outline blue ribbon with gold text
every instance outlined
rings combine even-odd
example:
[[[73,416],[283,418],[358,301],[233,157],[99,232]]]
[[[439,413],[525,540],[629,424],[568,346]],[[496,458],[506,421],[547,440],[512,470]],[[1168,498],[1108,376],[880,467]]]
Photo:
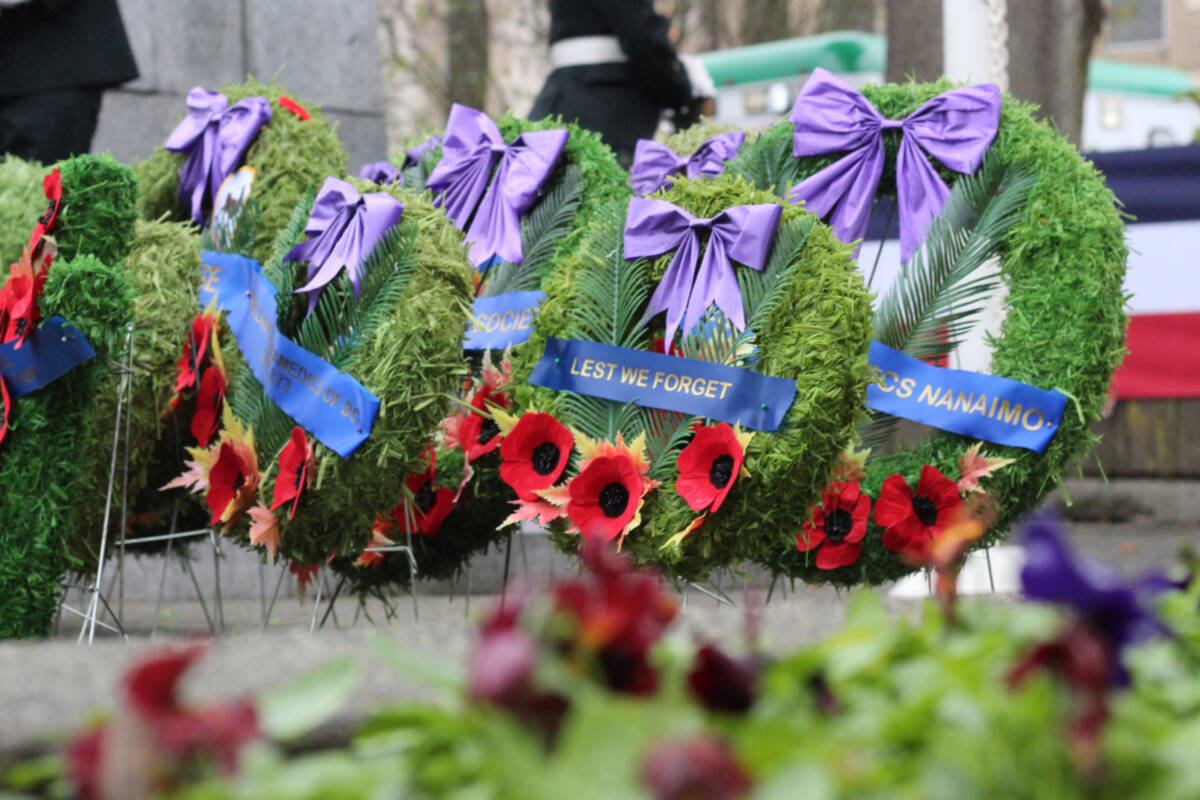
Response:
[[[762,375],[750,370],[703,361],[625,348],[582,340],[565,340],[549,337],[542,357],[529,378],[529,383],[558,391],[566,391],[654,408],[685,413],[763,431],[773,431],[779,428],[795,397],[795,381]]]
[[[472,308],[472,321],[463,344],[465,350],[503,350],[509,346],[522,343],[529,339],[533,329],[533,319],[538,306],[546,296],[544,292],[536,290],[510,293],[476,299]]]
[[[95,353],[80,331],[66,323],[62,318],[56,316],[49,319],[31,333],[19,347],[17,340],[0,345],[0,374],[14,397],[33,392],[56,380],[80,364],[94,357]]]
[[[949,431],[999,444],[1020,447],[1042,454],[1060,425],[1067,396],[1057,391],[1047,391],[1016,380],[962,370],[934,367],[878,342],[871,342],[868,361],[879,371],[878,381],[867,388],[867,405],[872,409]]]
[[[352,377],[338,370],[326,361],[289,340],[277,328],[276,288],[263,274],[257,261],[239,255],[205,251],[202,255],[203,282],[200,289],[199,305],[205,308],[214,296],[238,342],[239,349],[268,396],[297,423],[310,432],[321,442],[344,458],[352,454],[369,436],[379,408],[379,400]]]

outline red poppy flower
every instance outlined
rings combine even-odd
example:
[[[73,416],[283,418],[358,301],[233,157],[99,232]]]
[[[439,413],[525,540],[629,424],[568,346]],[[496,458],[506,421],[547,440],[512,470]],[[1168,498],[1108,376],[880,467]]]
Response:
[[[32,232],[27,246],[31,253],[35,252],[44,235],[53,230],[56,225],[62,197],[62,183],[61,174],[59,168],[55,168],[43,178],[43,190],[46,198],[49,202],[46,212],[39,218]]]
[[[201,381],[196,403],[196,409],[191,421],[190,430],[200,447],[207,448],[213,436],[217,431],[226,389],[225,377],[220,369],[211,365],[204,373]]]
[[[672,741],[655,745],[642,770],[642,780],[654,800],[732,800],[747,795],[753,787],[752,780],[738,762],[728,745],[722,741],[706,736],[683,741]]]
[[[915,559],[924,558],[931,540],[953,521],[962,504],[956,484],[931,465],[924,465],[915,493],[900,474],[890,475],[884,482],[874,509],[874,521],[884,528],[883,543],[887,548]]]
[[[628,456],[619,455],[596,457],[569,485],[568,516],[584,536],[609,541],[621,534],[637,515],[643,490],[642,477],[632,460]]]
[[[495,450],[499,447],[503,438],[500,428],[494,419],[481,413],[471,412],[461,424],[458,434],[465,451],[467,461],[471,462],[482,456]],[[486,388],[477,392],[470,405],[481,412],[487,412],[487,402],[499,400],[498,404],[503,405],[504,395],[499,393],[494,394]]]
[[[695,432],[692,440],[680,453],[677,463],[679,477],[676,482],[676,491],[685,499],[692,510],[697,511],[710,507],[715,512],[720,508],[742,466],[744,458],[744,440],[748,441],[749,435],[739,436],[729,424],[723,422],[713,426],[699,427]]]
[[[759,671],[758,666],[753,660],[735,660],[714,644],[705,644],[698,650],[695,663],[688,677],[688,683],[692,692],[704,707],[710,710],[734,714],[744,714],[751,708],[757,697]]]
[[[308,121],[311,116],[309,112],[294,100],[287,96],[280,96],[278,100],[280,106],[294,114],[302,121]]]
[[[278,461],[279,472],[273,490],[273,500],[270,510],[274,510],[290,500],[294,501],[288,517],[293,520],[300,495],[304,489],[311,485],[313,461],[313,450],[303,429],[297,425],[292,430],[289,442],[280,453]]]
[[[440,530],[445,520],[454,507],[454,490],[447,488],[435,488],[435,467],[432,463],[423,473],[410,474],[405,483],[413,497],[411,503],[406,500],[392,509],[392,515],[401,531],[407,533],[418,533],[428,536],[435,536]]]
[[[191,324],[182,354],[177,364],[177,378],[173,391],[175,395],[195,385],[198,374],[206,363],[210,341],[217,322],[217,317],[206,312],[196,315]]]
[[[549,413],[527,413],[522,415],[514,428],[503,440],[500,446],[500,453],[503,460],[499,470],[500,476],[517,494],[520,500],[530,502],[539,500],[536,491],[554,485],[567,465],[573,445],[573,437],[569,430]]]
[[[207,505],[212,513],[211,524],[223,523],[227,526],[237,518],[253,501],[260,478],[255,457],[252,452],[247,455],[245,446],[229,440],[222,440],[217,459],[208,475],[209,487],[206,497]]]
[[[40,318],[40,312],[37,301],[48,276],[48,270],[55,254],[52,250],[37,257],[39,265],[35,273],[35,258],[27,247],[18,262],[10,266],[10,275],[0,292],[0,341],[7,342],[17,339],[19,348]]]
[[[832,482],[824,493],[821,505],[810,507],[811,520],[803,524],[803,532],[797,536],[797,549],[801,552],[810,552],[816,548],[816,566],[820,569],[834,569],[852,564],[859,558],[862,548],[861,541],[865,535],[870,512],[870,498],[861,492],[861,487],[857,482],[845,483]]]

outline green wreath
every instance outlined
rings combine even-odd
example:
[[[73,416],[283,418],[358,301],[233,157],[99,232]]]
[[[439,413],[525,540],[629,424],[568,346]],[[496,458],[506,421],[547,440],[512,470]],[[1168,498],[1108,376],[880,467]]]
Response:
[[[40,163],[24,160],[12,155],[0,156],[0,267],[5,267],[17,261],[28,240],[32,224],[45,209],[46,201],[41,180],[48,170]]]
[[[476,290],[479,297],[541,288],[554,271],[577,252],[593,218],[605,203],[629,197],[628,176],[598,134],[552,117],[532,123],[508,113],[497,125],[506,142],[526,132],[565,127],[570,132],[562,159],[546,182],[545,194],[522,220],[522,251],[527,257],[521,265],[505,263],[492,266]],[[438,447],[434,489],[450,489],[459,497],[435,536],[414,536],[412,542],[420,577],[442,581],[456,577],[474,556],[495,546],[509,534],[497,529],[509,512],[508,489],[498,476],[499,456],[494,450],[473,461],[470,481],[461,486],[466,467],[463,448]],[[379,591],[386,586],[407,586],[410,580],[408,562],[394,555],[380,563],[350,572],[357,590]],[[440,151],[433,151],[420,164],[405,171],[405,183],[425,178],[440,159]],[[471,375],[479,375],[482,363],[480,353],[470,358]],[[498,352],[491,358],[500,369],[501,356]],[[513,352],[523,352],[529,345],[515,345]],[[470,402],[470,392],[461,396],[464,405]]]
[[[747,305],[747,335],[688,336],[683,343],[684,356],[722,361],[722,352],[739,364],[745,348],[757,348],[755,371],[796,381],[797,395],[779,431],[755,433],[745,451],[746,474],[736,480],[718,513],[709,514],[699,528],[681,537],[698,516],[674,489],[677,456],[686,442],[694,418],[680,418],[651,440],[649,477],[662,485],[646,496],[641,527],[630,532],[622,546],[641,562],[659,564],[668,575],[700,580],[716,569],[763,557],[783,547],[790,527],[798,526],[807,500],[817,497],[862,416],[861,398],[869,379],[865,351],[870,333],[870,300],[850,258],[850,248],[836,241],[828,228],[798,207],[785,208],[770,259],[762,273],[736,268]],[[641,308],[664,274],[672,253],[650,262],[624,260],[622,242],[627,203],[615,203],[599,215],[583,248],[547,283],[547,297],[536,320],[534,337],[517,358],[516,373],[528,375],[550,336],[647,348],[662,327],[637,329]],[[516,388],[517,408],[549,413],[590,437],[610,440],[620,432],[627,442],[648,427],[653,411],[526,386]],[[671,188],[655,194],[703,218],[735,205],[779,202],[778,198],[731,174],[708,180],[677,179]],[[556,545],[574,552],[580,537],[556,533]],[[559,532],[566,526],[557,519],[551,528]]]
[[[253,243],[247,254],[264,264],[271,255],[273,242],[290,218],[292,211],[307,190],[318,188],[326,176],[344,174],[348,157],[333,129],[316,106],[306,102],[299,103],[311,118],[305,119],[280,104],[280,97],[286,97],[286,90],[275,84],[263,84],[251,78],[244,83],[221,88],[231,105],[248,97],[261,96],[270,100],[272,115],[246,153],[244,163],[256,170],[252,192],[261,212]],[[178,198],[179,171],[188,156],[158,147],[151,156],[135,166],[141,186],[138,211],[142,219],[157,220],[167,213],[173,220],[184,221],[190,218]]]
[[[57,223],[52,231],[59,250],[38,300],[43,320],[58,315],[78,329],[91,345],[97,355],[41,390],[14,399],[10,428],[0,449],[0,545],[0,638],[47,636],[57,609],[63,577],[67,569],[78,566],[69,555],[67,542],[79,509],[84,472],[91,466],[78,455],[106,431],[96,426],[93,408],[113,357],[121,348],[132,292],[122,263],[133,222],[137,183],[131,171],[106,156],[77,156],[56,165],[62,176],[62,198]],[[34,225],[27,219],[26,231]]]
[[[1048,124],[1034,119],[1034,106],[1004,96],[998,132],[981,169],[972,177],[941,169],[959,209],[942,215],[977,219],[1008,183],[1025,183],[1027,194],[1022,214],[1014,215],[994,246],[1007,292],[1007,314],[992,354],[992,374],[1059,391],[1070,398],[1059,429],[1043,454],[1001,445],[985,445],[992,458],[1013,460],[984,479],[981,486],[996,506],[986,511],[992,525],[974,546],[985,546],[1002,538],[1010,524],[1058,486],[1064,469],[1098,441],[1089,428],[1099,418],[1113,372],[1124,356],[1125,298],[1122,287],[1127,253],[1120,213],[1096,168]],[[818,570],[812,554],[785,547],[763,562],[771,571],[811,582],[841,585],[878,584],[913,572],[913,565],[882,545],[882,528],[871,519],[858,561],[836,569]],[[878,500],[884,480],[895,474],[915,488],[925,465],[932,465],[951,481],[962,480],[961,460],[975,439],[937,431],[927,442],[867,461],[860,485],[865,495]],[[729,167],[784,196],[791,185],[831,163],[838,156],[798,159],[791,157],[792,125],[781,122],[767,131]],[[860,90],[885,118],[898,120],[956,84],[943,79],[937,83],[867,86]],[[929,327],[931,316],[945,311],[942,301],[955,287],[945,282],[929,293],[911,292],[924,311],[898,315],[884,303],[875,338],[886,337],[891,320]],[[878,193],[894,195],[897,136],[885,135],[886,165]]]
[[[282,333],[353,377],[381,401],[370,437],[346,459],[306,436],[313,460],[291,519],[291,501],[270,513],[280,453],[290,443],[295,422],[270,399],[238,351],[224,357],[229,379],[224,425],[212,448],[227,440],[252,451],[258,491],[239,496],[224,520],[225,533],[241,543],[264,548],[298,564],[324,564],[331,554],[353,558],[371,543],[374,522],[387,516],[403,494],[406,476],[446,411],[445,398],[463,378],[461,343],[468,317],[469,269],[458,233],[428,198],[399,187],[381,187],[404,202],[402,221],[382,239],[364,262],[358,294],[344,272],[325,288],[313,314],[305,315],[305,304],[291,293],[303,280],[303,264],[284,260],[287,253],[305,238],[304,228],[315,198],[310,191],[295,208],[263,271],[278,289],[278,327]],[[356,181],[359,190],[380,190],[368,182]],[[192,448],[193,458],[202,461],[204,451]]]

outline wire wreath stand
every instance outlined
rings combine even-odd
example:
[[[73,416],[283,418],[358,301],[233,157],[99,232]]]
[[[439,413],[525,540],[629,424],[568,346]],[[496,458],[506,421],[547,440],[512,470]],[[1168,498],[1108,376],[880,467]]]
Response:
[[[93,643],[97,627],[130,640],[124,624],[125,574],[126,549],[156,542],[167,541],[167,547],[157,592],[151,638],[157,634],[167,571],[175,540],[207,538],[212,546],[214,571],[213,608],[211,612],[190,559],[183,551],[179,552],[179,559],[191,582],[210,632],[215,636],[225,628],[220,582],[220,564],[223,557],[216,530],[205,528],[180,532],[176,530],[178,502],[172,511],[169,529],[163,534],[133,538],[126,537],[132,394],[134,376],[134,326],[130,322],[126,327],[123,358],[114,364],[119,378],[104,515],[98,559],[94,574],[80,574],[76,581],[67,580],[63,584],[64,591],[60,606],[59,621],[63,612],[83,618],[83,622],[77,642]],[[67,599],[71,589],[78,589],[86,599],[84,611],[69,605]],[[114,513],[113,507],[116,488],[119,456],[122,462],[120,512]],[[114,554],[117,566],[105,588],[104,584],[106,560]],[[110,551],[110,529],[115,521],[120,534]],[[110,601],[115,587],[117,595],[116,610]],[[124,436],[122,436],[122,413],[124,413]],[[101,620],[106,614],[109,622]]]

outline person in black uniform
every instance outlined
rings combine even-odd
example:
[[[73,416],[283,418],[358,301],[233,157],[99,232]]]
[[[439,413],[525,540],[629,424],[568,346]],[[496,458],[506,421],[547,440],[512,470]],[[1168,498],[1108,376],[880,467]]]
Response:
[[[115,0],[0,0],[0,151],[48,164],[71,155],[89,152],[104,89],[138,78],[138,72]]]
[[[662,110],[675,109],[677,126],[683,127],[700,112],[687,72],[668,37],[669,21],[654,11],[652,0],[550,0],[551,21],[550,26],[551,60],[554,67],[534,103],[529,117],[534,120],[555,114],[599,133],[627,167],[639,138],[653,138]]]

